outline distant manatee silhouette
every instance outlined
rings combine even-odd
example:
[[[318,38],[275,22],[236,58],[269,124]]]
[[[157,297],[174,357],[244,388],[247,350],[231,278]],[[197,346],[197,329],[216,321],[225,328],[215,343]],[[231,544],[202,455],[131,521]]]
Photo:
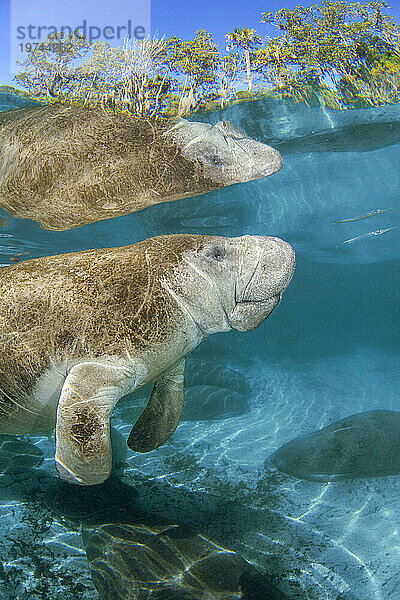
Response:
[[[251,393],[251,389],[244,375],[234,368],[228,367],[221,362],[195,358],[187,362],[185,373],[186,386],[185,393],[185,405],[182,416],[182,421],[198,421],[222,419],[240,415],[249,412],[249,400]]]
[[[266,466],[272,465],[284,473],[303,479],[315,481],[333,481],[361,477],[370,477],[400,474],[400,412],[375,410],[359,413],[342,419],[318,431],[294,439],[281,447],[267,459]]]
[[[274,143],[277,149],[284,154],[312,152],[367,152],[400,143],[400,124],[397,122],[389,122],[387,123],[359,123],[341,127],[341,128],[292,139],[279,141],[275,138]]]

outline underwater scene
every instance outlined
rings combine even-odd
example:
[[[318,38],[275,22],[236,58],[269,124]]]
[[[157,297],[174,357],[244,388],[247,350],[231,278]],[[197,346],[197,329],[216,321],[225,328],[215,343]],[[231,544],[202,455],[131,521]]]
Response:
[[[122,398],[111,413],[112,474],[103,484],[76,485],[56,476],[54,433],[2,434],[0,438],[0,599],[43,600],[66,598],[77,600],[215,600],[383,600],[400,598],[399,550],[400,546],[400,446],[399,351],[400,217],[398,207],[400,183],[400,129],[398,104],[342,111],[263,98],[193,115],[190,120],[212,125],[229,122],[253,139],[280,151],[284,166],[272,175],[224,187],[199,189],[199,194],[149,206],[141,210],[63,230],[42,229],[36,219],[18,218],[0,209],[0,262],[2,268],[28,260],[84,250],[128,246],[159,235],[196,233],[205,236],[272,236],[288,242],[296,253],[296,270],[286,274],[280,290],[287,286],[279,306],[257,329],[216,333],[187,355],[183,413],[175,433],[161,445],[148,440],[148,453],[140,448],[140,441],[126,443],[151,394],[151,384]],[[36,104],[3,92],[0,101],[2,111]]]

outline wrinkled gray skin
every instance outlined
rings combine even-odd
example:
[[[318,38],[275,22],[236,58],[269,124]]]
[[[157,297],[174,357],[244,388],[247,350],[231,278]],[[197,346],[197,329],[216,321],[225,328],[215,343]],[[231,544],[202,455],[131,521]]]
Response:
[[[135,451],[147,452],[165,443],[177,427],[183,410],[185,357],[211,334],[230,330],[249,331],[262,323],[279,303],[282,293],[292,278],[295,261],[292,246],[277,238],[262,236],[225,237],[190,235],[168,235],[149,239],[127,247],[94,250],[27,261],[2,269],[0,275],[0,317],[11,323],[9,332],[3,328],[4,375],[0,372],[6,386],[13,360],[15,376],[2,398],[0,387],[0,432],[19,433],[56,427],[56,464],[59,475],[66,481],[83,485],[100,484],[110,475],[112,461],[109,417],[120,398],[149,383],[155,382],[149,403],[133,428],[128,440],[129,447]],[[24,337],[33,327],[36,333],[26,344]],[[15,388],[21,389],[21,394],[13,397]]]
[[[359,413],[338,421],[318,431],[297,438],[284,445],[268,458],[265,466],[273,466],[284,473],[306,480],[326,482],[361,477],[370,477],[400,474],[400,412],[377,410]]]
[[[250,138],[230,121],[219,121],[213,126],[207,123],[193,122],[181,119],[166,132],[166,136],[175,141],[181,149],[182,155],[192,161],[199,162],[203,167],[202,171],[205,176],[222,185],[227,185],[267,177],[282,169],[282,157],[274,148]]]

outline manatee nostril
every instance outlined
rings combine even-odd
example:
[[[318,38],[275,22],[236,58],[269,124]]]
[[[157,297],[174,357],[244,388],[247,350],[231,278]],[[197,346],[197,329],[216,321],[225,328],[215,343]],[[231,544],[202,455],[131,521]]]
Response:
[[[224,163],[218,155],[208,155],[210,156],[205,156],[205,161],[214,166],[220,166]]]
[[[295,253],[293,247],[287,242],[279,238],[275,237],[271,237],[270,239],[273,243],[277,245],[280,250],[283,251],[289,263],[294,263],[295,261]]]
[[[218,121],[214,127],[223,133],[224,136],[230,137],[235,140],[241,139],[245,140],[249,139],[244,132],[239,129],[235,124],[229,121]]]

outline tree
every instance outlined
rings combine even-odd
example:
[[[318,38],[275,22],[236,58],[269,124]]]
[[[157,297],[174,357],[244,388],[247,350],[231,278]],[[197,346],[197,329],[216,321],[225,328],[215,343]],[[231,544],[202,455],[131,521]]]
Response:
[[[181,97],[180,105],[187,106],[189,99],[191,109],[198,105],[198,93],[202,99],[210,94],[216,85],[216,71],[218,66],[219,56],[219,51],[215,44],[211,33],[208,33],[203,29],[197,31],[194,39],[185,41],[173,37],[175,46],[171,51],[169,59],[173,71],[176,75],[179,81],[178,86]]]
[[[88,107],[100,106],[107,110],[123,110],[136,117],[155,119],[164,116],[181,115],[218,105],[224,108],[229,100],[253,94],[254,74],[258,73],[264,88],[269,87],[272,93],[313,104],[326,104],[335,108],[371,105],[400,101],[400,29],[386,12],[388,5],[382,0],[372,0],[366,3],[325,0],[319,5],[262,13],[263,22],[276,28],[280,34],[263,42],[254,29],[238,28],[226,35],[229,54],[221,57],[211,34],[201,28],[191,41],[175,37],[158,39],[126,40],[122,47],[112,47],[106,42],[91,43],[78,34],[55,34],[34,50],[29,50],[23,71],[15,78],[28,92],[30,96],[46,102],[78,103]],[[248,91],[239,88],[239,82],[247,81]]]
[[[29,95],[40,100],[51,100],[66,98],[73,93],[73,88],[77,78],[77,61],[85,56],[91,45],[84,36],[74,33],[66,34],[62,32],[48,36],[47,40],[36,47],[31,46],[27,51],[27,59],[19,63],[26,69],[15,76],[15,80],[28,90]]]
[[[283,8],[275,13],[262,13],[263,22],[274,26],[284,33],[269,40],[267,44],[256,52],[255,62],[269,81],[281,91],[291,93],[291,89],[297,86],[334,93],[337,103],[342,106],[361,102],[371,104],[399,100],[400,32],[392,17],[383,12],[389,6],[382,0],[363,3],[356,2],[348,4],[343,1],[325,1],[318,5],[288,9]]]
[[[221,108],[225,107],[227,103],[233,96],[236,92],[236,87],[239,82],[239,76],[242,69],[242,59],[238,53],[230,53],[220,59],[217,74],[218,87],[217,88],[217,95]]]
[[[262,43],[262,38],[256,34],[255,29],[239,28],[235,28],[233,32],[226,34],[227,40],[231,42],[227,47],[227,50],[235,49],[239,50],[239,49],[243,50],[245,58],[247,75],[248,89],[250,93],[252,93],[253,85],[251,73],[251,56],[255,54],[251,52],[256,46]]]

